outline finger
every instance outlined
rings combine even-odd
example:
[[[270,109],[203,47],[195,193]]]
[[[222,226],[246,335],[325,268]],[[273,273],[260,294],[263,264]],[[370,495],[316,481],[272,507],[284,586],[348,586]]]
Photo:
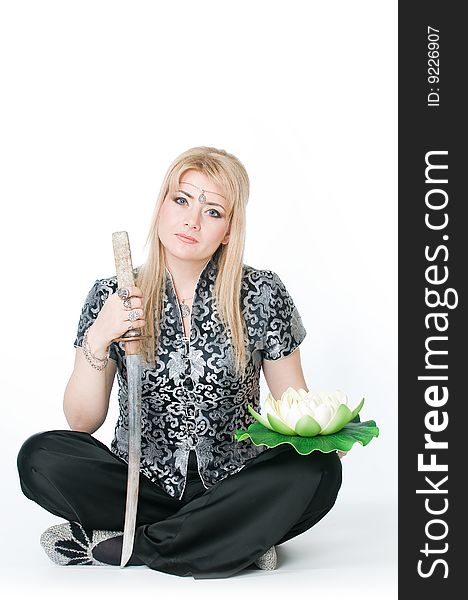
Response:
[[[127,299],[122,301],[123,305],[123,308],[128,311],[137,308],[141,308],[143,307],[143,303],[142,298],[138,297],[130,297]]]
[[[127,329],[127,330],[136,329],[144,327],[146,321],[142,319],[141,320],[133,321],[134,322],[129,322]]]
[[[126,290],[127,288],[129,292],[129,297],[143,297],[143,294],[140,288],[137,287],[132,285],[128,285],[130,286],[125,286]],[[117,292],[116,293],[118,296]]]
[[[138,309],[131,309],[133,310],[127,312],[127,318],[124,320],[134,322],[139,319],[143,319],[144,321],[144,311],[140,308]],[[137,319],[134,319],[136,315]]]

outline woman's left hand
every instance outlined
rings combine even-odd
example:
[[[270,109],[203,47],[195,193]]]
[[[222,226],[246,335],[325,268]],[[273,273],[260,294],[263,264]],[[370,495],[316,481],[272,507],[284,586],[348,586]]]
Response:
[[[337,453],[340,459],[347,454],[347,452],[337,451]]]

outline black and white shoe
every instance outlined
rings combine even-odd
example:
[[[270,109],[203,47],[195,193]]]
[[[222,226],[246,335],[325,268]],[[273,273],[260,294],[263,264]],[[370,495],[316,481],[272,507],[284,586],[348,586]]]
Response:
[[[260,569],[267,570],[275,570],[277,567],[277,555],[276,550],[274,545],[272,547],[253,563]]]
[[[103,565],[108,566],[107,564],[99,561],[93,557],[92,551],[97,544],[111,538],[123,535],[123,532],[116,531],[94,530],[85,530],[78,522],[66,522],[61,524],[50,527],[40,536],[40,543],[48,556],[54,563],[61,565]]]

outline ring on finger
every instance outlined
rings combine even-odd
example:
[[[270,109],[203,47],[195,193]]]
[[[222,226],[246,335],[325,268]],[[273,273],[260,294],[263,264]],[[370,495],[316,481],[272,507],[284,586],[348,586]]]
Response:
[[[131,299],[128,298],[123,300],[123,304],[124,308],[129,309],[131,309]]]
[[[128,314],[128,320],[131,321],[135,321],[139,319],[140,318],[139,311],[135,310],[131,310]]]
[[[129,297],[130,293],[128,288],[124,287],[125,288],[119,288],[117,291],[118,296],[123,300],[127,299]]]

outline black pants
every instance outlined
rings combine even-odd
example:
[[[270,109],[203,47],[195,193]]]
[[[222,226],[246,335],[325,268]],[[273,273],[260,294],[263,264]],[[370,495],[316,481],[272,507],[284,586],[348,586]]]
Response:
[[[281,444],[249,460],[243,469],[206,490],[198,474],[195,455],[191,451],[187,484],[181,500],[172,497],[145,476],[141,475],[134,549],[134,554],[150,568],[179,576],[192,576],[196,579],[229,577],[250,565],[273,545],[278,545],[306,531],[321,519],[334,505],[341,483],[341,461],[335,452],[327,454],[315,451],[308,455],[300,455],[289,444]],[[112,453],[108,447],[87,433],[64,430],[37,433],[24,442],[18,456],[18,469],[23,493],[51,513],[70,521],[77,521],[86,529],[95,529],[123,531],[127,480],[127,464]]]

